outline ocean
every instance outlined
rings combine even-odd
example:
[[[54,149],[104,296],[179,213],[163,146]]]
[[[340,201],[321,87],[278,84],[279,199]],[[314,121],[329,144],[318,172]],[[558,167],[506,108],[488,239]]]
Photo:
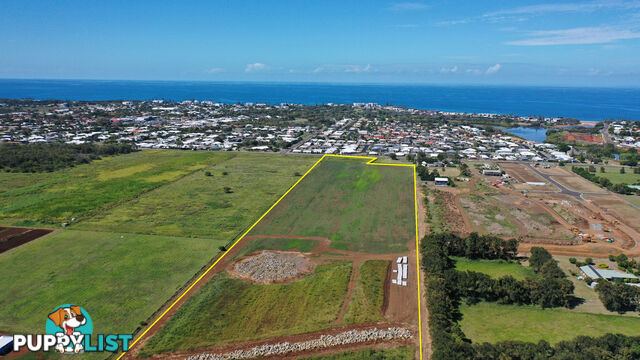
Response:
[[[190,81],[118,81],[96,80],[46,80],[0,79],[0,98],[62,99],[67,100],[142,100],[161,99],[177,101],[188,100],[207,100],[226,103],[293,103],[310,105],[332,103],[372,102],[384,105],[388,104],[422,109],[461,112],[514,114],[524,116],[574,117],[584,121],[600,121],[604,119],[619,119],[640,120],[640,88],[521,87],[517,86],[480,86],[400,85],[297,83],[206,82]]]

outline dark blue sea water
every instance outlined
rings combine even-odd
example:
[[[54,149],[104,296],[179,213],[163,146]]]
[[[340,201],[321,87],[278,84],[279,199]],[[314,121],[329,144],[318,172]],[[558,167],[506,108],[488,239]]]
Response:
[[[505,129],[504,131],[515,135],[525,139],[542,143],[547,138],[546,133],[547,129],[545,128],[516,127],[514,128]]]
[[[174,81],[107,81],[85,80],[28,80],[0,79],[0,98],[62,99],[67,100],[139,100],[162,99],[178,101],[185,100],[209,100],[227,103],[250,102],[314,104],[368,102],[397,105],[423,109],[462,112],[491,113],[572,117],[587,121],[598,121],[611,118],[640,119],[640,88],[588,88],[554,87],[401,85],[375,85],[300,83],[257,83]]]

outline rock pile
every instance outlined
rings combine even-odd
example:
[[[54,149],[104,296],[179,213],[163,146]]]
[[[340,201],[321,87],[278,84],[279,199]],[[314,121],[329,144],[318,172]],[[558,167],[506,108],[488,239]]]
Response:
[[[397,339],[409,339],[413,337],[412,332],[406,328],[392,327],[385,329],[350,330],[334,335],[323,335],[316,339],[293,343],[286,342],[274,344],[266,344],[247,349],[234,351],[222,354],[213,354],[205,353],[191,356],[186,360],[218,360],[241,359],[249,359],[268,356],[279,355],[312,350],[315,350],[337,346],[375,341],[387,341]]]
[[[266,251],[239,261],[232,270],[241,277],[244,277],[256,282],[263,283],[271,283],[282,282],[299,276],[311,270],[311,264],[302,254],[291,252],[274,252]]]

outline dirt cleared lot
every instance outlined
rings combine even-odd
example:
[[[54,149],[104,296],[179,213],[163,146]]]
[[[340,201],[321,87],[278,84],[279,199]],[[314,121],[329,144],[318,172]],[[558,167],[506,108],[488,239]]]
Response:
[[[603,209],[612,216],[616,218],[623,223],[634,229],[636,231],[640,232],[640,211],[632,206],[622,199],[615,195],[584,195],[583,197]]]
[[[576,175],[571,177],[559,176],[554,177],[553,179],[566,187],[570,190],[578,192],[584,192],[605,193],[606,191],[589,181],[583,178]]]

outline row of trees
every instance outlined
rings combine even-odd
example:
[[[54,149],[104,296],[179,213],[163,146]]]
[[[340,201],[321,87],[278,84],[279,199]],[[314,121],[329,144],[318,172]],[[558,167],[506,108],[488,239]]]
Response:
[[[625,184],[613,184],[608,178],[604,177],[600,177],[590,172],[585,168],[573,166],[572,171],[577,174],[584,178],[602,186],[614,192],[627,195],[640,194],[640,190],[636,190],[629,187]]]
[[[518,240],[514,239],[506,240],[493,235],[483,235],[473,232],[468,237],[464,238],[452,233],[433,234],[447,251],[447,255],[465,257],[472,259],[499,259],[510,260],[516,258],[518,250]]]
[[[554,278],[543,278],[539,280],[528,278],[524,280],[518,280],[511,276],[506,276],[498,279],[494,279],[483,273],[468,271],[464,272],[452,270],[445,273],[445,280],[454,285],[456,295],[461,298],[465,298],[470,304],[483,300],[503,304],[537,304],[543,308],[560,307],[570,307],[574,302],[575,297],[573,296],[574,286],[570,280]]]
[[[462,298],[515,303],[527,303],[526,299],[536,298],[538,303],[544,306],[565,306],[573,289],[571,282],[565,279],[545,275],[544,269],[551,266],[549,260],[553,261],[546,251],[535,250],[529,265],[541,275],[542,279],[519,281],[509,276],[495,280],[484,274],[473,272],[459,272],[454,269],[455,262],[449,256],[455,253],[459,255],[466,250],[469,243],[478,243],[479,236],[474,235],[476,240],[469,241],[448,233],[426,235],[421,243],[422,262],[425,273],[426,296],[434,360],[483,359],[516,359],[529,360],[552,359],[632,359],[640,357],[640,337],[629,337],[622,335],[606,335],[599,338],[579,337],[574,340],[561,342],[553,346],[544,341],[533,343],[510,341],[494,343],[474,344],[466,337],[458,323],[461,319],[459,307]],[[509,256],[512,257],[516,254],[508,251]],[[494,254],[487,258],[496,258]]]
[[[0,146],[0,170],[4,170],[8,172],[49,172],[68,167],[72,167],[79,164],[89,163],[93,160],[100,159],[100,156],[108,156],[129,153],[137,150],[135,145],[122,143],[110,143],[106,144],[88,143],[76,145],[77,144],[53,143],[31,143],[27,144],[3,143]]]

